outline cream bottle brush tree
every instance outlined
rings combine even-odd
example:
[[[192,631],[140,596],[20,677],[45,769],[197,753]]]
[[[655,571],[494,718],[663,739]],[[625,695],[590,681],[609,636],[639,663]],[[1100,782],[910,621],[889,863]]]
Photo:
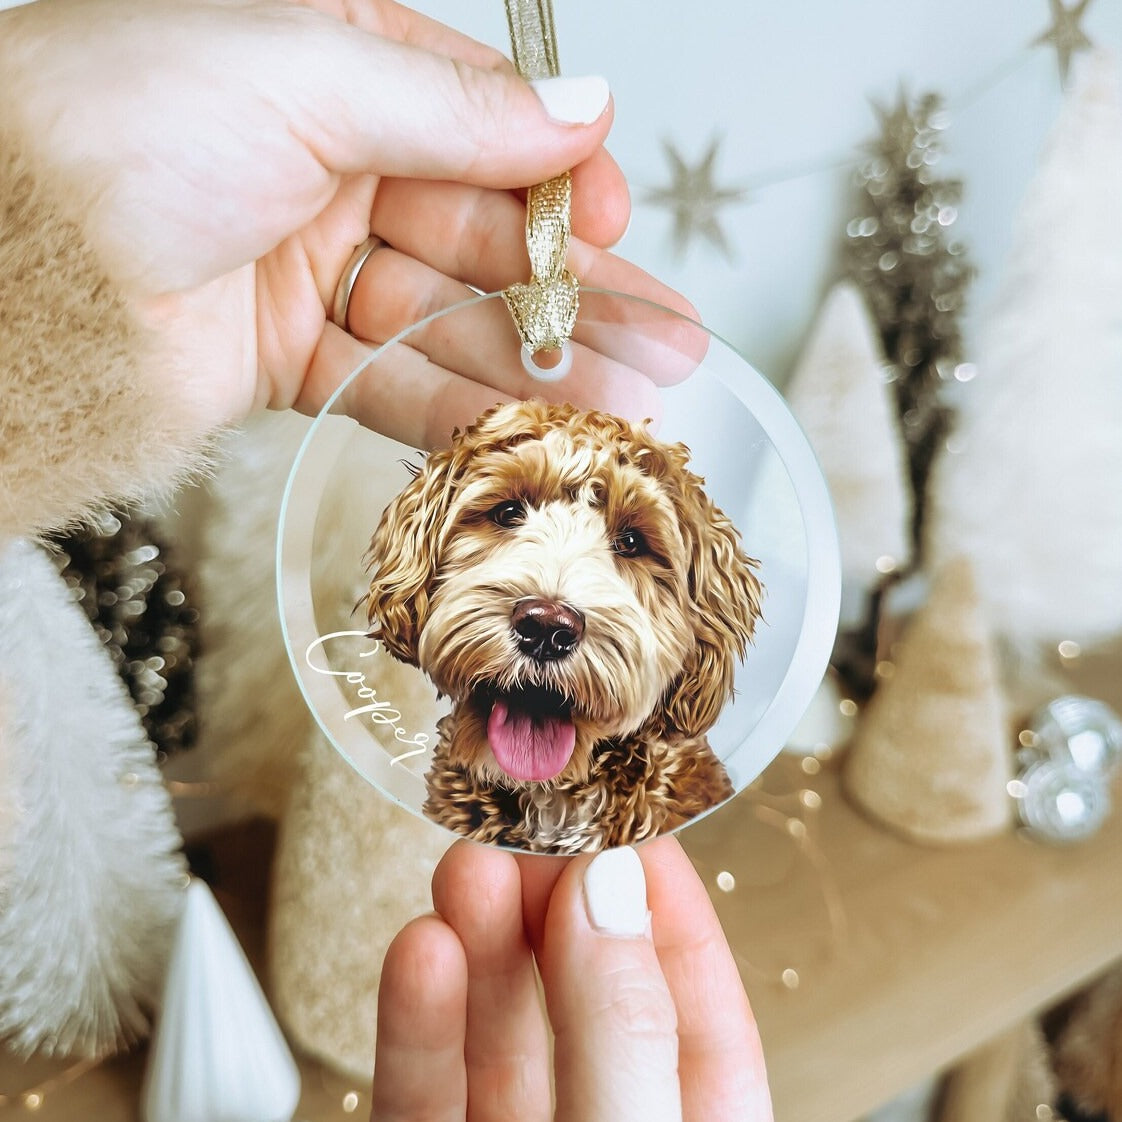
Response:
[[[887,574],[906,568],[911,558],[911,526],[913,509],[903,442],[884,355],[861,293],[851,284],[842,282],[829,292],[785,391],[791,410],[802,426],[821,465],[835,506],[842,568],[842,628],[861,624],[870,593],[882,584]]]
[[[1015,238],[999,293],[984,322],[977,351],[978,375],[961,407],[950,451],[942,454],[933,471],[929,549],[935,557],[971,556],[981,597],[996,632],[1026,654],[1043,644],[1067,639],[1090,645],[1122,629],[1122,272],[1122,119],[1115,59],[1104,53],[1085,56],[1015,222]]]

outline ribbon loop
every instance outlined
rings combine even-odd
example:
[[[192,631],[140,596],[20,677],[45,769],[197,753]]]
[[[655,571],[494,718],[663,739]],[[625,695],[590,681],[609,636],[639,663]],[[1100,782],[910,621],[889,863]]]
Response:
[[[531,281],[506,288],[503,296],[525,348],[532,354],[564,347],[573,332],[579,304],[579,282],[565,266],[571,231],[571,175],[566,173],[530,188],[527,197],[526,240],[531,269]],[[558,76],[559,72],[551,0],[505,0],[514,60],[519,73],[529,80]]]
[[[527,199],[526,241],[533,276],[544,281],[559,278],[564,271],[571,226],[571,175],[567,172],[555,178],[530,188]]]
[[[562,277],[547,282],[537,281],[509,286],[503,295],[524,344],[533,353],[561,348],[571,336],[579,307],[579,286],[576,277],[566,270]]]
[[[529,189],[527,201],[526,241],[532,272],[530,283],[512,285],[502,293],[523,342],[532,353],[561,347],[572,334],[579,306],[579,285],[575,276],[564,267],[570,234],[571,180],[569,172]]]

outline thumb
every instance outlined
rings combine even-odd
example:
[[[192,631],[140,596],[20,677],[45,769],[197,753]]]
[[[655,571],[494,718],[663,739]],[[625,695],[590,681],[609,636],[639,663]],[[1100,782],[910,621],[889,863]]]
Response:
[[[609,849],[590,859],[576,858],[562,873],[550,903],[540,963],[550,1019],[554,1030],[558,1122],[610,1118],[618,1122],[671,1122],[682,1118],[678,1078],[677,1017],[674,1002],[662,973],[651,937],[643,867],[634,848]]]
[[[317,20],[316,35],[301,37],[300,87],[292,93],[301,99],[302,119],[309,122],[317,153],[324,164],[335,172],[373,172],[390,176],[456,180],[488,187],[526,186],[567,170],[589,157],[602,143],[612,122],[608,83],[601,77],[551,78],[529,84],[507,67],[481,66],[371,33],[335,20]]]

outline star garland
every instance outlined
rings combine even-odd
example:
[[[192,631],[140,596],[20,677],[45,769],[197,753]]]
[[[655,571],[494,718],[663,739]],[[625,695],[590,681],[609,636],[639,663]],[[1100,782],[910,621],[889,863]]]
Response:
[[[687,161],[673,140],[664,139],[662,145],[669,168],[669,183],[647,190],[642,202],[669,211],[673,219],[672,242],[675,257],[682,259],[699,238],[718,248],[728,261],[736,260],[732,244],[722,224],[721,210],[732,204],[753,202],[755,190],[856,163],[851,155],[837,152],[790,167],[769,169],[745,179],[736,187],[719,186],[714,175],[721,141],[715,138],[695,165]],[[1034,48],[1051,46],[1056,52],[1061,85],[1067,87],[1073,55],[1096,46],[1080,25],[1092,0],[1078,0],[1070,7],[1065,7],[1063,0],[1048,0],[1052,24],[1020,51],[970,87],[965,96],[956,99],[953,109],[962,111],[1025,62]]]
[[[720,143],[720,138],[714,138],[698,163],[691,165],[682,156],[672,141],[663,141],[663,150],[670,165],[671,181],[668,186],[649,191],[644,200],[650,204],[668,209],[674,218],[673,241],[676,256],[682,258],[696,236],[702,237],[722,252],[728,260],[733,260],[732,246],[720,222],[720,210],[728,204],[750,201],[747,190],[742,188],[719,187],[715,180],[715,169]]]
[[[1049,0],[1053,25],[1032,42],[1032,46],[1052,45],[1056,51],[1061,83],[1065,88],[1068,84],[1072,56],[1078,52],[1091,49],[1093,44],[1079,24],[1092,0],[1079,0],[1072,8],[1065,8],[1062,0]]]

